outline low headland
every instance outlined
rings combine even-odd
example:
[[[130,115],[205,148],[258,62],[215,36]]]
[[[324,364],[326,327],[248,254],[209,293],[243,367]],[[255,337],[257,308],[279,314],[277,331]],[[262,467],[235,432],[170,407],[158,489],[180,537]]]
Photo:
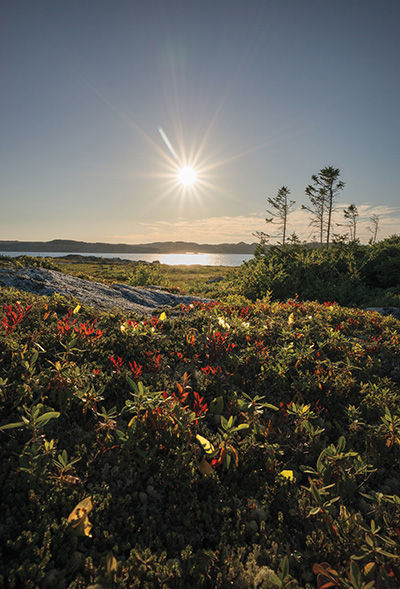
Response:
[[[193,242],[178,241],[176,242],[155,242],[144,244],[115,244],[96,242],[95,243],[82,241],[59,239],[48,241],[35,241],[0,240],[0,251],[9,252],[27,251],[34,252],[52,252],[111,253],[119,254],[128,253],[227,253],[252,254],[257,244],[256,243],[248,244],[243,242],[235,243],[205,244],[200,244]]]

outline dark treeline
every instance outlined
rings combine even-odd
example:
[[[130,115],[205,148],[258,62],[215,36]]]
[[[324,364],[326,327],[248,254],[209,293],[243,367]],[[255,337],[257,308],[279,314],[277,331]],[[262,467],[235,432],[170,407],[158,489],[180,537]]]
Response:
[[[232,288],[237,293],[253,300],[262,298],[268,293],[275,299],[284,300],[298,296],[301,300],[335,301],[346,306],[400,306],[400,236],[396,235],[373,244],[363,245],[355,241],[348,243],[338,242],[326,247],[313,248],[293,241],[283,246],[272,246],[265,249],[261,243],[256,250],[254,259],[243,264],[234,274],[232,281]]]

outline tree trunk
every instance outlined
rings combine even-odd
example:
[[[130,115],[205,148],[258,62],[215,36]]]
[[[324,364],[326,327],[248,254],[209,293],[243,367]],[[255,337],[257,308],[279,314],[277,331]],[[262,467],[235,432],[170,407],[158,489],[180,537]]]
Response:
[[[329,204],[328,213],[327,232],[327,245],[329,248],[330,237],[331,217],[332,213],[333,199],[333,195],[332,188],[330,188],[329,191]]]

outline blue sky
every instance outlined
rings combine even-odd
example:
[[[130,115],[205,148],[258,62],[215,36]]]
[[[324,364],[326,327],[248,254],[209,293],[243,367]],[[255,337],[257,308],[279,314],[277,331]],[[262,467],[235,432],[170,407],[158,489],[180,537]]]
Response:
[[[95,241],[136,243],[163,240],[181,240],[216,243],[254,240],[253,231],[268,229],[264,222],[267,196],[274,196],[282,184],[289,187],[297,208],[290,216],[290,229],[309,240],[308,214],[300,210],[311,175],[328,164],[339,168],[346,185],[338,201],[337,222],[342,222],[341,206],[354,202],[360,209],[360,238],[368,239],[368,216],[380,214],[380,237],[400,231],[399,167],[400,137],[400,3],[396,1],[317,0],[179,1],[102,1],[7,1],[2,2],[0,50],[1,83],[0,102],[1,131],[0,154],[0,239],[43,240],[62,238]],[[180,186],[176,178],[179,167],[194,160],[199,180],[191,189]],[[179,158],[176,162],[157,130],[161,125]]]

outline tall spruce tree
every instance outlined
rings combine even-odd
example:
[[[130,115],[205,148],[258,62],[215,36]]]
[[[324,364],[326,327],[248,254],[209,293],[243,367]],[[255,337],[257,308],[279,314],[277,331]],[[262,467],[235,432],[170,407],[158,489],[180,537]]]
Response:
[[[357,207],[353,202],[348,207],[344,209],[344,218],[348,221],[348,225],[350,237],[350,241],[355,241],[356,237],[357,219],[359,215]]]
[[[376,243],[378,230],[379,223],[380,219],[378,215],[374,214],[371,215],[373,216],[369,217],[369,219],[371,221],[371,225],[368,229],[372,235],[370,242],[372,244]]]
[[[302,205],[301,208],[308,211],[311,215],[310,226],[316,227],[319,233],[319,242],[322,246],[324,239],[324,218],[326,198],[325,192],[320,188],[310,185],[305,188],[305,193],[308,197],[310,201],[310,206]]]
[[[265,219],[267,223],[274,223],[280,226],[279,236],[282,236],[282,245],[286,244],[287,222],[288,214],[295,204],[294,200],[289,199],[290,191],[287,186],[282,186],[278,191],[276,197],[267,197],[267,202],[272,210],[267,210],[267,214],[271,216]]]
[[[339,180],[340,170],[331,166],[328,166],[321,169],[318,174],[312,175],[312,184],[307,186],[305,192],[309,198],[311,206],[302,205],[303,209],[307,210],[311,213],[312,217],[310,224],[318,227],[320,235],[320,244],[322,245],[325,239],[328,247],[330,243],[330,239],[332,220],[333,205],[338,192],[344,188],[344,182]]]

